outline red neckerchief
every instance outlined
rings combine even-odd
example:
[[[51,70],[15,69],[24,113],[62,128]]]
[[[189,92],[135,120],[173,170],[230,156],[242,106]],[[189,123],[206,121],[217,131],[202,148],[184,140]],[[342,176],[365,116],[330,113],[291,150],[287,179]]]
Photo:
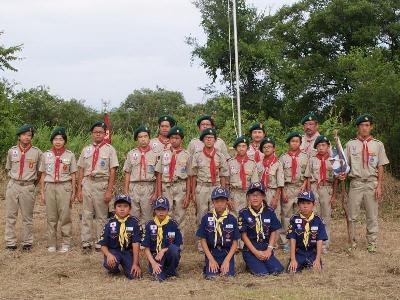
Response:
[[[96,167],[97,162],[98,160],[100,148],[106,144],[105,140],[104,142],[103,140],[101,143],[97,145],[93,145],[95,150],[93,155],[92,162],[92,167],[91,172],[93,172]]]
[[[268,188],[269,182],[269,170],[270,166],[274,164],[278,159],[276,155],[274,154],[273,153],[269,159],[268,159],[264,157],[263,163],[264,169],[264,173],[263,171],[261,182],[264,184],[265,188]]]
[[[184,149],[180,148],[177,148],[179,149],[171,149],[172,153],[173,153],[170,164],[169,169],[169,181],[171,182],[173,181],[174,173],[175,173],[176,161],[177,155]]]
[[[237,154],[236,159],[240,165],[240,177],[242,185],[242,189],[245,191],[247,188],[247,183],[246,174],[244,166],[248,161],[249,159],[247,155],[241,157],[238,155]]]
[[[206,147],[204,147],[203,150],[204,155],[209,158],[210,158],[210,167],[211,181],[214,186],[216,183],[216,167],[215,160],[214,158],[216,153],[216,149],[214,147],[210,153],[207,152]]]
[[[167,149],[170,142],[169,139],[165,139],[165,140],[161,138],[161,136],[158,137],[159,142],[163,144],[164,145],[164,149]]]
[[[368,142],[372,140],[373,138],[374,137],[370,136],[366,139],[364,139],[360,136],[358,136],[357,139],[363,143],[362,158],[363,163],[363,167],[364,169],[366,165],[368,168],[369,157]]]
[[[327,161],[329,157],[329,153],[324,154],[326,155],[322,155],[318,153],[317,152],[316,156],[320,161],[320,179],[318,183],[318,187],[321,183],[323,183],[327,181],[327,172],[326,159]]]
[[[292,158],[291,165],[291,169],[292,175],[291,173],[292,178],[292,182],[295,182],[297,170],[297,157],[300,155],[301,151],[299,148],[296,152],[289,151],[287,152],[290,157]]]
[[[60,163],[60,159],[62,155],[65,151],[65,148],[63,147],[58,150],[53,147],[51,149],[56,158],[55,165],[55,171],[54,176],[55,182],[58,182],[59,180],[59,175]]]
[[[24,148],[20,145],[22,144],[18,144],[19,149],[21,153],[20,165],[19,172],[19,179],[22,179],[24,169],[25,161],[25,154],[29,151],[32,146],[30,143],[27,147],[28,148]]]
[[[145,157],[146,153],[150,151],[151,150],[150,146],[148,146],[145,148],[144,149],[139,147],[138,150],[139,150],[141,154],[140,161],[140,170],[139,175],[140,181],[142,178],[142,167],[144,170],[144,176],[147,177],[147,170],[146,159]]]
[[[255,152],[254,159],[256,162],[257,163],[261,160],[260,153],[259,149],[258,149],[259,147],[254,146],[254,144],[249,145],[252,147]]]

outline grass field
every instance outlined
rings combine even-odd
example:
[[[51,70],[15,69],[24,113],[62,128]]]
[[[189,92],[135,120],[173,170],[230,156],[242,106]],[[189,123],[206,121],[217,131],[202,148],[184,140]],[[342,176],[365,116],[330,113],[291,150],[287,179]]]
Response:
[[[400,299],[400,249],[399,245],[400,231],[400,197],[398,193],[400,189],[400,183],[390,177],[386,184],[386,193],[385,202],[381,210],[380,222],[379,249],[376,255],[367,254],[364,235],[365,231],[365,221],[361,220],[358,232],[359,248],[351,252],[347,252],[346,235],[346,227],[339,206],[335,212],[335,219],[332,225],[332,241],[330,253],[323,257],[324,269],[321,273],[309,271],[294,275],[285,274],[277,277],[255,277],[245,272],[241,254],[236,255],[236,266],[237,276],[233,278],[220,278],[214,281],[206,281],[202,277],[203,256],[195,251],[194,226],[194,214],[192,206],[188,211],[189,225],[186,229],[186,247],[183,253],[179,270],[180,276],[162,283],[154,282],[146,269],[146,264],[142,255],[141,264],[145,274],[143,279],[131,281],[125,279],[123,275],[114,277],[108,276],[102,266],[102,255],[94,252],[89,255],[81,254],[79,243],[79,217],[80,205],[76,203],[73,210],[73,232],[74,246],[71,252],[64,254],[49,254],[46,247],[45,232],[46,224],[44,207],[36,204],[34,218],[35,243],[32,253],[23,253],[19,250],[11,253],[4,250],[4,217],[0,224],[1,239],[0,244],[0,276],[2,280],[0,291],[0,299],[126,299],[130,298],[155,299],[182,299],[186,298],[205,299],[320,299]],[[0,214],[4,216],[4,190],[5,180],[2,179],[0,189]],[[278,251],[277,255],[283,264],[287,264],[288,256]]]

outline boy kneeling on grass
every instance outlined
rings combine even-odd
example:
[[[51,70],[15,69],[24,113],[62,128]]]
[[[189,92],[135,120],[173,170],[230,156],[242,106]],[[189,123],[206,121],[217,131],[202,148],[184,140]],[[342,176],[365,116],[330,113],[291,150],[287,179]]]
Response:
[[[205,266],[203,272],[206,279],[212,279],[219,275],[228,276],[235,276],[234,265],[234,255],[237,249],[240,236],[236,219],[233,215],[229,213],[228,204],[229,193],[227,189],[220,187],[216,187],[212,192],[211,197],[214,207],[213,211],[204,215],[202,219],[196,234],[200,238],[200,242],[205,255]]]
[[[128,279],[133,279],[141,276],[141,269],[139,265],[139,252],[141,236],[139,224],[137,219],[129,215],[131,207],[131,200],[129,196],[123,195],[117,195],[114,202],[115,214],[104,227],[103,232],[98,243],[101,247],[101,251],[104,256],[104,267],[112,274],[116,274],[120,272],[119,265],[121,265],[125,274]]]
[[[278,235],[279,230],[282,227],[273,209],[264,204],[266,195],[264,186],[261,182],[257,182],[250,185],[247,192],[248,207],[240,210],[238,223],[242,239],[245,245],[242,254],[248,270],[253,274],[258,276],[269,275],[269,274],[276,275],[284,271],[284,267],[274,255],[273,251]]]
[[[321,218],[313,212],[315,199],[313,192],[309,192],[305,191],[298,194],[298,201],[299,213],[293,215],[290,220],[287,237],[290,241],[290,260],[288,268],[288,272],[299,272],[306,268],[314,268],[319,271],[322,269],[322,263],[321,259],[323,242],[328,239],[324,224]]]
[[[178,223],[168,215],[169,207],[169,200],[165,197],[158,197],[154,204],[154,219],[146,223],[143,235],[142,246],[146,248],[144,251],[149,263],[149,270],[154,276],[154,280],[162,281],[172,276],[177,276],[177,270],[180,259],[180,247],[182,244],[182,236],[178,226]]]

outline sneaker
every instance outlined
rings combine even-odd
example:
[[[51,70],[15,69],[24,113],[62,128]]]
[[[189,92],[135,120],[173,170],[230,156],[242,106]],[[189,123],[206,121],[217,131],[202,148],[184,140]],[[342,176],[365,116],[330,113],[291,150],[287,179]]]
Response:
[[[48,252],[52,253],[56,252],[56,247],[52,246],[48,247],[47,251],[48,249]]]
[[[15,245],[11,245],[13,246],[6,246],[6,250],[10,251],[14,251],[17,250],[17,246]]]
[[[96,243],[95,246],[95,250],[96,252],[100,252],[101,250],[101,245],[100,245]]]
[[[30,244],[26,244],[22,246],[22,251],[30,252],[32,249],[32,245]]]
[[[84,244],[83,243],[82,248],[83,253],[88,253],[92,250],[92,246],[89,244]]]
[[[375,244],[368,244],[367,251],[372,254],[373,254],[377,252],[377,248]]]
[[[69,251],[70,250],[70,246],[68,245],[62,245],[60,249],[57,251],[60,253],[65,253]]]
[[[284,244],[282,247],[283,252],[285,253],[289,253],[290,249],[289,245],[288,244]]]

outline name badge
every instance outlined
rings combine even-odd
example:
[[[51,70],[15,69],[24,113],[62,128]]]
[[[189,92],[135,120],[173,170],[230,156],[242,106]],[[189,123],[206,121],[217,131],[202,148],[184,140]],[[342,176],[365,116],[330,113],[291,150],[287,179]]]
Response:
[[[133,227],[126,227],[126,230],[129,231],[133,231]]]
[[[175,238],[175,232],[169,232],[167,233],[168,237],[168,238],[173,239],[171,238]]]
[[[302,223],[302,219],[295,219],[295,223],[297,224],[301,224]]]
[[[312,225],[311,230],[315,231],[318,230],[318,226],[313,226]]]
[[[228,224],[227,223],[226,228],[228,228],[232,229],[233,228],[233,224]]]
[[[264,219],[264,223],[270,223],[272,221],[269,219]]]

